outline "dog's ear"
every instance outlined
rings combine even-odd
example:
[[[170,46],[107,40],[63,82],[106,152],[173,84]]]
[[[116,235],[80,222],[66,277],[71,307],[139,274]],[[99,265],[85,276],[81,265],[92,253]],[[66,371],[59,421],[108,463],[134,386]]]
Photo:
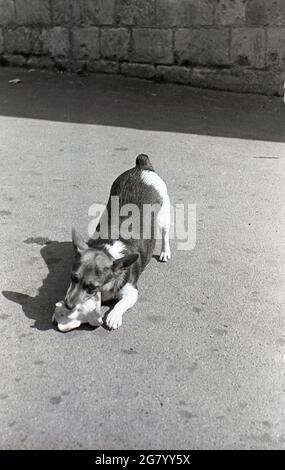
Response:
[[[72,240],[75,251],[79,253],[79,254],[81,253],[88,248],[88,246],[81,235],[77,232],[75,228],[73,226],[72,231]]]
[[[112,264],[113,271],[117,271],[121,269],[124,269],[128,267],[134,263],[138,258],[139,255],[137,254],[131,254],[118,259],[114,260],[113,265]]]

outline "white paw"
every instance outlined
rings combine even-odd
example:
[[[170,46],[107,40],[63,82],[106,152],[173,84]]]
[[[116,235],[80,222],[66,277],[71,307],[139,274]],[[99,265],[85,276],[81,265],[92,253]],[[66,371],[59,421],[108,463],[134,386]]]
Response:
[[[161,251],[159,259],[162,262],[166,262],[171,259],[171,255],[170,248],[169,250]]]
[[[106,323],[109,328],[114,330],[119,328],[122,324],[122,314],[113,310],[108,314],[107,318]]]

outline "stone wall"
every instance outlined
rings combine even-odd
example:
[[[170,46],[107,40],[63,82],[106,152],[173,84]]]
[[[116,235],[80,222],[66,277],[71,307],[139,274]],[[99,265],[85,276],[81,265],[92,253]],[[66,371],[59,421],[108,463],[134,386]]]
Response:
[[[0,0],[0,63],[31,67],[85,70],[108,73],[119,73],[131,76],[176,82],[196,86],[257,93],[281,94],[283,90],[285,58],[285,0]]]

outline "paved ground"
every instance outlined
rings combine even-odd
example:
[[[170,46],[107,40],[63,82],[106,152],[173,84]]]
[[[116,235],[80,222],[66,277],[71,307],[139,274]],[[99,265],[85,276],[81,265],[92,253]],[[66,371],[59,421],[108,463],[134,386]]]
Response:
[[[1,448],[96,449],[285,448],[285,375],[284,262],[284,209],[285,107],[282,99],[197,90],[176,86],[101,76],[82,77],[3,68],[0,72],[0,137],[1,295],[0,299],[1,357],[0,409],[1,413]],[[176,241],[172,242],[173,260],[162,266],[154,258],[141,278],[139,303],[125,316],[123,327],[117,332],[85,327],[63,335],[54,329],[50,320],[55,301],[62,297],[68,282],[71,225],[75,224],[86,235],[89,221],[88,208],[94,202],[105,202],[113,178],[133,164],[135,156],[141,152],[148,153],[158,171],[168,183],[172,202],[197,203],[197,242],[194,250],[187,252],[177,250]],[[23,82],[12,86],[7,80],[19,77]]]

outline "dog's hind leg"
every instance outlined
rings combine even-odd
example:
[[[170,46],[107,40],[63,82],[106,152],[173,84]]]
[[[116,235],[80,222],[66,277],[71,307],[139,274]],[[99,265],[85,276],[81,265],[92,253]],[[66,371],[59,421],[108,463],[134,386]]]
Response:
[[[161,232],[162,236],[162,246],[159,260],[166,263],[171,257],[171,253],[169,241],[170,225],[171,221],[170,206],[170,202],[168,193],[166,185],[164,181],[155,172],[151,171],[144,170],[142,173],[142,180],[145,184],[153,187],[158,193],[161,199],[161,206],[158,212],[157,217],[157,229]]]
[[[162,235],[162,242],[161,251],[159,259],[163,262],[167,262],[171,257],[171,253],[169,240],[170,224],[170,203],[168,194],[166,193],[163,198],[163,202],[161,208],[158,213],[157,218],[157,222],[158,228]]]

